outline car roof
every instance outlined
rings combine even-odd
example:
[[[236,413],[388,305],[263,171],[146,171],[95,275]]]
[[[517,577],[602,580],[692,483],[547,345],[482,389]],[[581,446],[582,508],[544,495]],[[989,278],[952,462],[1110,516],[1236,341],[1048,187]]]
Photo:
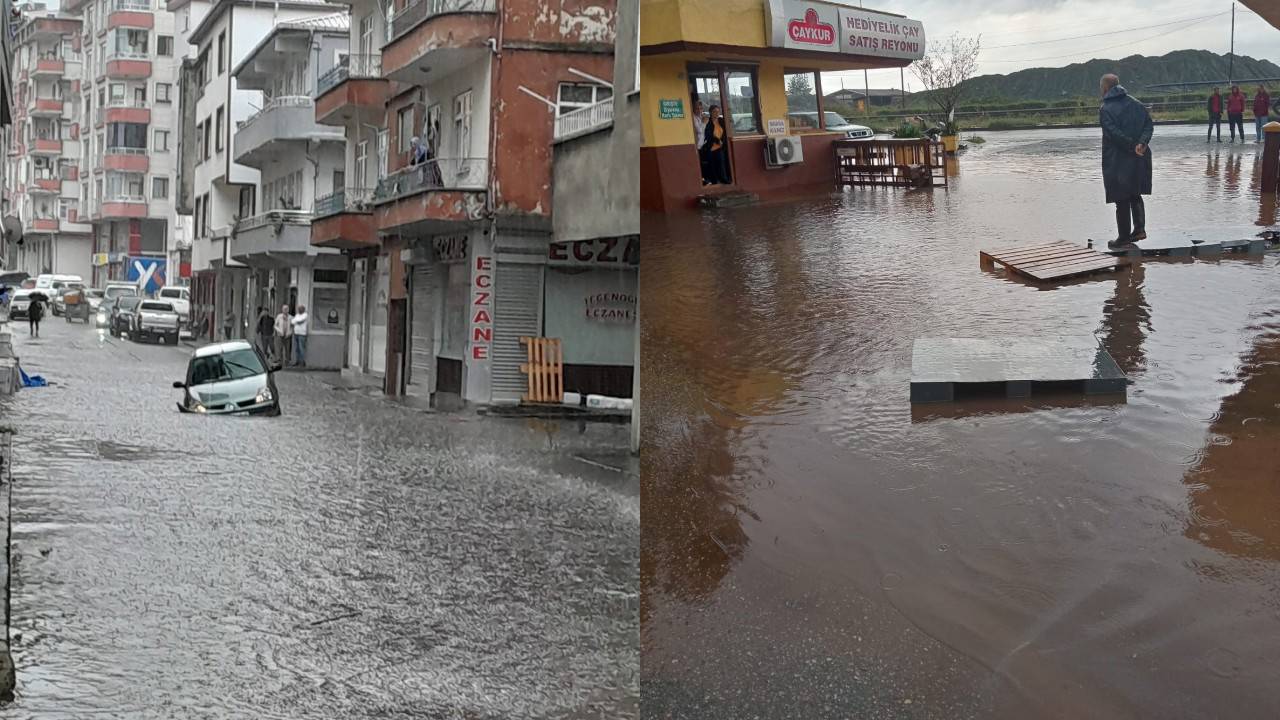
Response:
[[[195,350],[192,357],[206,357],[211,355],[222,354],[229,351],[252,349],[252,345],[248,342],[244,340],[234,340],[225,342],[212,344],[201,347]]]

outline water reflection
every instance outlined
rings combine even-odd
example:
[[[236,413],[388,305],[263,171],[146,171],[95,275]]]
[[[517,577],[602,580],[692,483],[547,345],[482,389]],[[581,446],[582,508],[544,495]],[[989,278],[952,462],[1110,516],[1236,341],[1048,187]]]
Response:
[[[1130,376],[1145,369],[1144,357],[1142,350],[1145,337],[1151,330],[1151,318],[1150,309],[1143,292],[1146,270],[1146,262],[1132,262],[1117,274],[1113,294],[1104,302],[1101,338],[1102,344],[1112,356],[1121,370]]]

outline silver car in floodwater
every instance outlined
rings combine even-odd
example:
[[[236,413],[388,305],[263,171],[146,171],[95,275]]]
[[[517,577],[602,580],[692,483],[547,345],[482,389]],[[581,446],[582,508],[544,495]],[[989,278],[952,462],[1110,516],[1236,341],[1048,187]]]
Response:
[[[174,387],[183,391],[182,399],[177,408],[184,413],[210,414],[280,415],[279,395],[272,374],[280,369],[280,365],[272,365],[248,342],[241,340],[214,344],[198,348],[190,358],[185,381],[174,381]]]

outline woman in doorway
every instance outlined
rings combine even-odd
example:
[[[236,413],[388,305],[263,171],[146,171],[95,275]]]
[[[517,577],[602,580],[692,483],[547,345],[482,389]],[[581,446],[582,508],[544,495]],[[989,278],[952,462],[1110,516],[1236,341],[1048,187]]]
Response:
[[[709,110],[710,114],[706,127],[706,136],[704,146],[707,158],[707,180],[713,184],[731,184],[732,180],[730,176],[727,140],[728,136],[720,106],[712,104]]]

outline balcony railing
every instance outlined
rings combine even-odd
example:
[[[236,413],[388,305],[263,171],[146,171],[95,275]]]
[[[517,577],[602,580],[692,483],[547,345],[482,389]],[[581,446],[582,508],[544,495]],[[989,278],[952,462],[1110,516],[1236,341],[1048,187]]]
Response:
[[[329,70],[318,79],[316,95],[318,97],[347,79],[365,79],[381,77],[381,55],[349,55],[344,58],[343,63]]]
[[[416,0],[394,15],[391,24],[391,41],[395,40],[430,17],[442,14],[464,12],[496,12],[496,0]]]
[[[128,108],[145,109],[150,107],[147,103],[135,99],[123,98],[117,98],[109,100],[105,106],[97,108],[95,112],[96,116],[96,125],[104,124],[106,111],[111,109]]]
[[[442,158],[413,166],[407,167],[380,179],[373,198],[374,202],[384,202],[398,197],[428,190],[457,190],[482,191],[487,189],[487,158],[448,159]]]
[[[147,203],[146,197],[142,195],[133,195],[125,193],[117,193],[113,194],[105,194],[101,201],[104,203]]]
[[[239,220],[235,226],[236,233],[243,232],[275,223],[308,224],[312,218],[312,213],[300,210],[287,210],[277,209]]]
[[[585,134],[612,123],[614,114],[614,105],[612,97],[587,106],[571,111],[556,118],[554,133],[554,139],[558,141],[579,135]]]
[[[314,217],[321,218],[344,212],[357,212],[365,210],[372,201],[375,192],[375,188],[347,188],[318,198],[315,202]]]
[[[147,150],[144,148],[139,148],[119,146],[110,146],[105,149],[105,155],[147,155]]]
[[[106,58],[108,62],[123,60],[141,60],[146,61],[151,59],[151,55],[148,52],[140,50],[115,50]]]
[[[279,108],[290,107],[315,107],[312,98],[305,96],[282,96],[273,99],[257,112],[245,120],[237,124],[237,131],[241,131],[251,126],[262,117]]]
[[[114,11],[151,11],[151,4],[146,0],[114,0],[110,7]]]

